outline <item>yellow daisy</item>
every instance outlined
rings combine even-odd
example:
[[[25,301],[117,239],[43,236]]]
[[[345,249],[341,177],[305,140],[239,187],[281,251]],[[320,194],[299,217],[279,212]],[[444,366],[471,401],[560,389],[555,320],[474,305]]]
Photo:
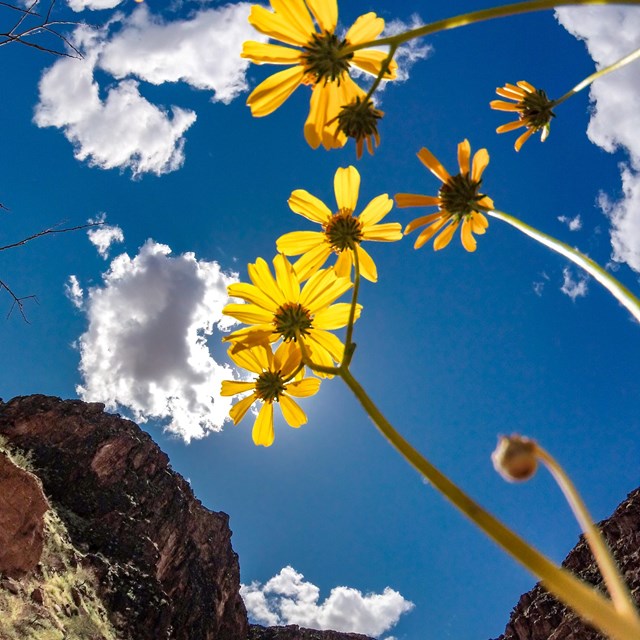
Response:
[[[316,148],[321,144],[327,149],[342,147],[348,138],[339,128],[338,117],[342,107],[363,99],[366,93],[350,78],[349,71],[352,65],[371,74],[378,75],[387,56],[387,52],[367,49],[344,54],[345,49],[377,38],[384,28],[384,20],[371,12],[360,16],[341,40],[335,33],[338,17],[337,0],[270,0],[272,11],[256,4],[252,8],[249,21],[257,30],[285,45],[246,41],[241,56],[259,64],[265,63],[291,65],[288,69],[275,73],[260,84],[249,96],[247,103],[255,117],[267,116],[276,109],[302,84],[313,84],[310,105],[310,112],[304,127],[305,138],[311,147]],[[397,64],[392,61],[384,78],[395,79]]]
[[[252,404],[259,399],[263,404],[254,423],[252,436],[255,445],[269,446],[274,442],[273,403],[278,402],[286,422],[292,427],[299,427],[307,422],[307,416],[297,403],[289,396],[300,397],[307,397],[318,393],[321,380],[311,377],[305,378],[301,364],[300,353],[293,343],[282,342],[274,354],[269,343],[234,352],[231,348],[229,355],[237,365],[257,375],[253,381],[223,381],[221,395],[230,396],[249,391],[253,392],[236,403],[230,411],[230,416],[235,425],[240,422]]]
[[[470,168],[470,145],[467,139],[458,144],[458,157],[460,173],[452,177],[435,157],[426,148],[422,148],[417,155],[426,167],[443,182],[437,197],[402,193],[396,194],[395,199],[398,207],[423,206],[439,206],[439,212],[415,219],[408,224],[404,231],[406,235],[418,227],[427,226],[417,237],[414,248],[418,249],[437,233],[441,232],[434,242],[434,249],[439,250],[447,246],[462,221],[461,241],[467,251],[476,251],[476,241],[473,234],[484,234],[488,225],[487,219],[478,208],[492,209],[494,205],[490,198],[479,192],[482,174],[489,161],[489,155],[486,149],[481,149],[475,153]]]
[[[495,89],[497,94],[515,102],[507,102],[500,100],[490,101],[491,108],[502,111],[517,112],[519,120],[499,126],[496,133],[502,133],[514,130],[526,126],[526,131],[518,137],[515,143],[515,150],[519,151],[522,146],[534,132],[541,130],[541,141],[545,141],[549,134],[551,120],[555,115],[552,110],[554,102],[549,100],[543,90],[537,88],[525,81],[518,81],[516,85],[507,83],[504,87]]]
[[[303,189],[293,191],[288,202],[292,211],[322,225],[322,231],[298,231],[285,234],[277,240],[277,251],[289,256],[304,254],[294,265],[294,269],[302,282],[322,266],[332,253],[338,254],[335,269],[338,276],[350,278],[356,251],[362,276],[372,282],[378,281],[376,265],[370,256],[361,246],[362,240],[381,241],[396,241],[403,237],[400,223],[377,224],[391,209],[394,203],[385,193],[371,200],[358,217],[353,215],[357,205],[360,183],[360,174],[355,167],[339,168],[334,176],[334,188],[338,211],[334,214],[323,202]]]
[[[353,286],[347,278],[337,276],[333,269],[318,270],[301,288],[301,282],[290,263],[284,255],[277,255],[273,261],[275,272],[275,279],[263,258],[258,258],[255,264],[248,264],[249,277],[253,283],[238,283],[228,286],[229,296],[244,299],[246,303],[232,303],[225,306],[223,313],[249,325],[230,334],[223,339],[237,344],[232,348],[237,351],[265,342],[274,342],[281,338],[284,342],[297,341],[298,337],[303,341],[315,363],[329,367],[343,359],[344,346],[337,336],[329,331],[342,328],[348,323],[350,303],[332,303]],[[357,305],[355,318],[359,317],[361,306]]]

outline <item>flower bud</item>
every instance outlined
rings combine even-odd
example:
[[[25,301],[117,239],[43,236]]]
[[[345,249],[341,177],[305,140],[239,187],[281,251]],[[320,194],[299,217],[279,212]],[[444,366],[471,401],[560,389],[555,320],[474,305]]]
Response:
[[[506,481],[515,482],[528,480],[535,474],[537,467],[536,445],[535,441],[517,434],[509,436],[500,436],[496,448],[491,457],[495,469]]]

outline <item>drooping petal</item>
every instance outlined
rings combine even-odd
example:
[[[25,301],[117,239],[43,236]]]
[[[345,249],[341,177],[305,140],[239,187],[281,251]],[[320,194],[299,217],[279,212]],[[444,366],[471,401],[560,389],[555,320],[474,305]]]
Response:
[[[339,81],[331,83],[327,86],[327,94],[326,109],[322,119],[322,144],[325,149],[341,148],[346,143],[347,139],[346,135],[338,129],[339,125],[338,118],[343,105],[349,104],[355,99],[356,91],[354,90],[355,84],[347,73],[343,73]]]
[[[280,375],[285,379],[289,377],[301,363],[301,352],[298,344],[293,341],[288,342],[282,342],[273,355],[273,361],[272,370],[276,371],[280,371]]]
[[[312,195],[304,189],[297,189],[292,192],[288,202],[290,209],[294,212],[303,216],[312,221],[322,224],[331,219],[332,213],[330,209],[318,198]]]
[[[326,240],[324,233],[312,231],[298,231],[285,234],[276,240],[276,245],[278,252],[290,256],[296,256],[316,248],[317,246],[325,244]]]
[[[439,206],[441,201],[439,197],[405,193],[395,194],[394,198],[398,207],[427,206]]]
[[[315,29],[308,13],[308,27],[292,18],[292,13],[301,13],[300,6],[306,12],[303,0],[286,0],[287,5],[283,3],[285,10],[288,3],[292,8],[297,5],[297,10],[278,12],[272,12],[259,5],[253,5],[248,19],[249,23],[260,32],[274,39],[298,46],[303,46],[309,42]]]
[[[300,64],[301,60],[301,51],[298,49],[267,43],[252,41],[244,41],[241,57],[248,59],[257,64],[267,63],[272,64]]]
[[[315,343],[316,347],[311,346],[313,350],[319,346],[327,352],[335,362],[340,362],[344,353],[344,345],[336,335],[327,331],[314,329],[309,333],[308,340],[311,344]]]
[[[470,170],[470,156],[471,150],[469,141],[466,139],[458,144],[458,161],[461,174],[468,174]]]
[[[307,280],[323,266],[331,254],[331,250],[329,244],[324,241],[324,233],[323,236],[323,243],[308,251],[303,255],[294,263],[293,267],[297,275],[300,282]]]
[[[475,233],[480,235],[485,233],[489,225],[487,218],[480,212],[474,212],[472,216],[472,231]]]
[[[320,379],[309,377],[301,380],[290,383],[286,385],[286,389],[287,393],[295,397],[309,397],[316,394],[319,390],[321,382]]]
[[[473,181],[479,181],[483,173],[489,162],[489,155],[486,149],[479,149],[474,155],[472,165],[471,177]]]
[[[300,284],[292,265],[284,255],[278,254],[273,261],[277,282],[288,302],[297,302],[300,295]]]
[[[229,415],[232,420],[234,424],[238,424],[242,419],[245,415],[247,411],[253,403],[257,398],[257,395],[255,393],[248,396],[238,401],[230,410]]]
[[[371,256],[363,249],[361,245],[356,245],[356,250],[358,254],[360,272],[363,277],[371,282],[377,282],[377,268]]]
[[[351,279],[351,271],[353,264],[353,257],[352,250],[347,249],[339,253],[335,264],[334,265],[334,270],[337,276],[340,277]]]
[[[273,404],[270,402],[265,402],[259,412],[253,427],[252,436],[254,444],[258,446],[271,446],[274,440],[273,411]]]
[[[516,151],[519,151],[524,143],[526,142],[533,133],[535,131],[529,127],[521,136],[520,135],[516,141],[514,146]]]
[[[418,157],[431,172],[443,182],[447,182],[451,176],[443,166],[428,149],[423,148],[417,153]]]
[[[472,220],[466,217],[462,224],[461,233],[461,240],[464,247],[468,252],[475,252],[477,244],[475,239],[472,234]]]
[[[439,211],[438,212],[425,216],[420,217],[415,219],[408,223],[404,230],[404,236],[410,233],[417,228],[426,225],[430,224],[441,218],[447,219],[449,215],[445,212]]]
[[[251,109],[253,117],[262,117],[268,115],[277,109],[291,94],[300,84],[304,75],[304,67],[297,65],[276,73],[269,77],[256,87],[247,100],[247,104]]]
[[[376,224],[386,216],[393,207],[393,200],[390,199],[387,194],[381,194],[370,201],[366,206],[358,218],[363,227],[363,231],[369,227]]]
[[[305,343],[310,355],[311,361],[316,364],[326,367],[334,367],[334,362],[330,353],[322,346],[315,342],[310,340],[306,340]],[[314,371],[314,374],[320,378],[332,378],[334,374],[325,373],[318,371]]]
[[[378,76],[388,55],[388,51],[383,51],[371,49],[363,49],[354,52],[353,57],[350,62],[364,71],[376,76]],[[392,80],[397,77],[397,64],[394,60],[390,60],[388,68],[384,76],[385,79]]]
[[[338,11],[337,0],[306,0],[308,6],[315,18],[321,31],[325,32],[334,33],[338,19]],[[284,2],[288,2],[290,0],[281,0]]]
[[[272,311],[269,311],[251,303],[244,304],[230,303],[223,308],[223,314],[230,316],[241,322],[248,324],[264,324],[272,321],[274,315]]]
[[[477,202],[477,206],[482,207],[488,210],[491,210],[495,208],[493,200],[487,196],[486,196]]]
[[[342,328],[347,325],[349,317],[351,305],[350,303],[337,303],[317,313],[314,317],[314,327],[326,330],[334,330]]]
[[[354,212],[357,206],[360,184],[360,175],[355,167],[350,166],[346,168],[338,168],[334,177],[334,188],[337,205],[339,211],[345,209],[352,213]]]
[[[383,31],[385,24],[384,20],[380,18],[373,12],[359,16],[347,32],[345,38],[349,44],[355,45],[376,39]]]
[[[237,381],[223,380],[221,388],[221,396],[230,396],[238,394],[255,388],[255,382],[251,381]]]
[[[374,225],[363,230],[363,239],[369,241],[377,241],[388,242],[401,240],[403,236],[402,229],[400,223],[383,223],[385,224]]]
[[[310,101],[310,108],[309,113],[304,125],[304,136],[309,146],[315,149],[319,147],[323,139],[323,130],[327,121],[327,112],[330,93],[335,82],[329,81],[325,84],[321,82],[314,85]]]
[[[512,122],[499,126],[496,130],[497,133],[502,133],[511,131],[519,128],[525,126],[527,126],[525,122],[520,120]]]
[[[457,221],[453,222],[441,232],[439,236],[434,240],[433,248],[437,251],[442,249],[446,247],[450,242],[460,222],[458,219]]]
[[[292,399],[284,395],[279,398],[279,401],[283,416],[286,422],[292,427],[296,428],[307,423],[307,416],[297,403]]]
[[[419,249],[437,233],[448,221],[450,219],[449,214],[447,214],[429,226],[420,233],[417,238],[414,244],[414,249]]]

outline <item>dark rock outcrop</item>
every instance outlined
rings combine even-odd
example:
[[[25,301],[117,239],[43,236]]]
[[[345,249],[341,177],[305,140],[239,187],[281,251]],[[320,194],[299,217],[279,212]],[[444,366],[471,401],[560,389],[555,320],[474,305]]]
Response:
[[[33,570],[40,560],[44,543],[44,513],[50,508],[39,482],[34,475],[18,467],[4,454],[0,452],[0,572],[11,577],[18,577]]]
[[[583,622],[571,611],[562,605],[538,584],[535,588],[522,596],[513,611],[504,633],[496,640],[605,640],[605,638]],[[602,521],[599,525],[636,603],[640,606],[640,488],[631,493],[618,507],[610,518]],[[580,541],[563,562],[563,566],[578,575],[586,581],[604,590],[602,579],[590,550],[582,536]]]
[[[371,640],[368,636],[352,633],[347,633],[332,631],[321,631],[302,628],[296,625],[265,627],[258,625],[250,625],[249,631],[248,640]]]
[[[137,640],[238,640],[246,638],[248,630],[246,611],[239,592],[239,568],[237,555],[233,552],[227,514],[209,511],[197,500],[185,480],[170,468],[167,457],[135,423],[104,412],[102,404],[89,404],[43,396],[17,397],[0,407],[0,432],[11,444],[31,453],[33,466],[43,484],[44,490],[66,526],[73,543],[100,577],[100,595],[108,607],[119,637]]]

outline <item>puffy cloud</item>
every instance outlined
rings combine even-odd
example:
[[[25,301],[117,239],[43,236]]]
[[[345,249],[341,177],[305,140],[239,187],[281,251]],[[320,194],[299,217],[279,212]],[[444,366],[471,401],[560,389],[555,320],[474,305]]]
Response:
[[[579,297],[584,297],[587,295],[588,287],[587,280],[588,282],[588,277],[584,275],[579,275],[577,280],[575,280],[568,266],[563,269],[563,284],[560,290],[574,301]]]
[[[101,52],[99,63],[101,68],[117,78],[133,76],[156,85],[168,82],[184,82],[198,89],[211,90],[215,92],[212,99],[227,104],[248,88],[245,76],[250,61],[240,58],[242,43],[248,39],[266,41],[266,37],[257,33],[247,21],[251,5],[247,2],[199,11],[189,20],[175,20],[166,22],[143,7],[134,12],[124,25],[123,29],[112,37]]]
[[[77,309],[82,309],[84,304],[84,292],[76,276],[74,275],[70,275],[67,282],[64,287],[65,295]]]
[[[219,364],[213,359],[207,346],[207,337],[212,335],[216,326],[224,330],[231,324],[222,314],[222,309],[228,300],[226,290],[228,284],[235,281],[235,276],[223,273],[217,263],[198,260],[192,252],[173,257],[168,246],[148,240],[135,257],[124,254],[115,257],[103,277],[103,285],[90,288],[85,304],[89,329],[79,338],[80,366],[83,382],[76,390],[84,400],[104,402],[111,411],[123,406],[131,411],[136,420],[143,422],[151,418],[164,420],[168,430],[179,435],[186,441],[220,430],[230,407],[230,399],[219,396],[221,381],[232,377],[230,367]]]
[[[82,11],[86,9],[93,10],[112,9],[120,4],[125,0],[68,0],[68,4],[71,9],[77,12]]]
[[[580,214],[578,214],[573,218],[566,216],[558,216],[558,220],[563,223],[567,225],[570,231],[579,231],[582,227],[582,222]]]
[[[593,103],[593,109],[587,133],[591,141],[610,153],[623,148],[628,154],[630,162],[621,165],[623,198],[615,203],[606,197],[601,197],[600,201],[611,222],[611,235],[614,260],[627,263],[635,272],[640,270],[640,111],[637,106],[640,101],[640,70],[638,61],[599,79],[590,87],[590,96]],[[640,47],[640,10],[636,7],[599,7],[562,8],[556,11],[559,22],[573,35],[584,41],[590,54],[599,69]]]
[[[415,606],[399,593],[387,586],[381,594],[370,593],[365,595],[357,589],[341,586],[333,588],[328,597],[323,602],[319,602],[320,590],[316,585],[304,580],[304,576],[288,565],[263,585],[257,582],[242,586],[241,593],[250,616],[259,624],[274,625],[296,624],[305,627],[323,630],[328,629],[346,632],[354,632],[375,636],[382,634],[397,623],[401,615],[411,610]]]
[[[109,225],[105,224],[106,214],[102,214],[95,219],[89,219],[88,223],[102,223],[101,226],[92,228],[87,231],[90,242],[96,246],[99,254],[102,258],[107,259],[111,244],[124,241],[124,235],[122,229],[117,226]]]
[[[426,59],[433,51],[433,47],[429,44],[425,44],[418,39],[414,39],[400,46],[396,52],[395,59],[398,65],[397,81],[404,81],[408,80],[411,67],[420,60]],[[413,14],[409,22],[405,22],[399,19],[395,19],[386,23],[382,37],[392,36],[411,29],[415,29],[425,24],[417,14]]]

